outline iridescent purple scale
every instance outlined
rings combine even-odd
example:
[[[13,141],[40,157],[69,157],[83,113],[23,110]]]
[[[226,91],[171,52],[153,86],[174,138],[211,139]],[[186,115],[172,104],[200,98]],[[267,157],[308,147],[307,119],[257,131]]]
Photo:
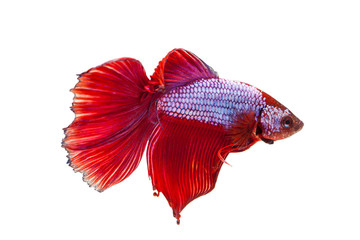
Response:
[[[261,92],[255,87],[239,82],[213,78],[215,79],[201,79],[184,86],[172,90],[161,97],[158,102],[158,111],[166,115],[167,115],[188,120],[193,120],[214,125],[219,125],[228,126],[231,122],[235,114],[240,114],[249,111],[253,111],[257,113],[265,106],[265,100],[263,97]]]

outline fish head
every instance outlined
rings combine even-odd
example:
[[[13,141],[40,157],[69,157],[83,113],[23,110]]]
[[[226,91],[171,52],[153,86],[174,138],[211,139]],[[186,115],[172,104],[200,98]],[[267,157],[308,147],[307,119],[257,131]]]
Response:
[[[256,131],[256,135],[263,141],[267,143],[272,144],[274,141],[284,139],[292,135],[301,130],[304,125],[305,124],[290,111],[290,110],[274,99],[270,97],[270,101],[267,102],[266,106],[262,109]]]

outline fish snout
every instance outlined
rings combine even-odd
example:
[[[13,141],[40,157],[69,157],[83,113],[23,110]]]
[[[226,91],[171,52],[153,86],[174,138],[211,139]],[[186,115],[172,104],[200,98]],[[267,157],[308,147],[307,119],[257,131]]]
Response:
[[[301,120],[299,120],[295,122],[294,128],[294,132],[298,132],[299,131],[303,128],[304,124]]]

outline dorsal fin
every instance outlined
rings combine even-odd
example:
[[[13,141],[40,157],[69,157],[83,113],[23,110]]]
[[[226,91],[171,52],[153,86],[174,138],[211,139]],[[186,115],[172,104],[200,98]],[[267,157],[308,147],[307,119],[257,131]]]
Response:
[[[167,54],[167,56],[160,61],[158,67],[156,68],[154,73],[151,77],[151,84],[157,88],[165,89],[166,92],[174,88],[184,85],[188,83],[199,79],[203,79],[218,78],[218,74],[209,66],[194,54],[184,49],[179,48],[171,51]]]

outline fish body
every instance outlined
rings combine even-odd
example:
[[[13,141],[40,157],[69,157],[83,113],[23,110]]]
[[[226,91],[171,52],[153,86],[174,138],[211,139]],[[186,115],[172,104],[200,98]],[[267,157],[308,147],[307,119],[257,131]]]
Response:
[[[215,78],[211,79],[201,79],[184,86],[174,89],[160,98],[158,104],[158,111],[166,115],[182,119],[198,121],[206,124],[217,125],[227,127],[231,125],[232,121],[236,114],[243,114],[248,111],[257,112],[255,118],[259,117],[260,110],[266,106],[265,99],[260,91],[254,87],[247,84],[235,81],[231,81],[219,78]]]
[[[174,49],[160,62],[153,75],[148,79],[140,62],[130,58],[123,58],[111,61],[90,70],[80,75],[78,84],[72,90],[75,94],[73,109],[76,115],[75,119],[65,131],[63,145],[68,152],[69,163],[75,170],[83,173],[86,181],[97,190],[102,191],[126,179],[137,168],[147,144],[147,157],[148,171],[156,196],[163,193],[172,209],[174,217],[180,222],[180,212],[193,200],[213,190],[222,165],[229,153],[245,151],[259,141],[271,144],[275,141],[286,138],[301,130],[303,123],[288,109],[265,92],[245,83],[221,79],[215,71],[194,54],[183,49]]]

